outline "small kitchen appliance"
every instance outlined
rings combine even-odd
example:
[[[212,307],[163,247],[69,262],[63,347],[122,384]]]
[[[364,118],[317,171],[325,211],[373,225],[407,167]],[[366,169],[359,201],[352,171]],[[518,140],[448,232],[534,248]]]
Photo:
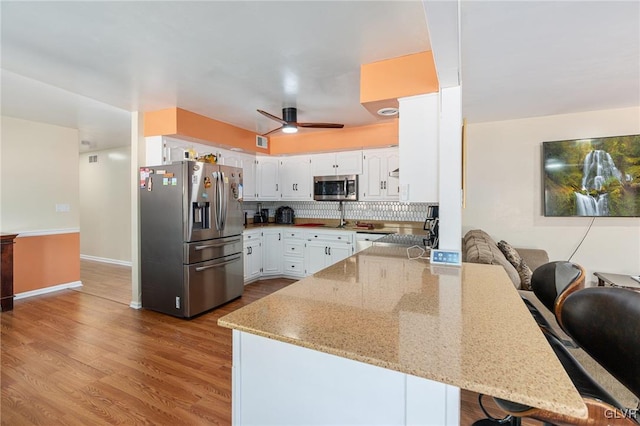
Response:
[[[276,215],[275,219],[276,223],[281,224],[294,224],[294,210],[287,206],[281,206],[276,211]]]
[[[358,175],[338,175],[336,176],[318,176],[314,177],[314,201],[358,201]]]
[[[254,215],[253,222],[255,224],[268,223],[269,210],[260,208],[258,209],[257,209]]]

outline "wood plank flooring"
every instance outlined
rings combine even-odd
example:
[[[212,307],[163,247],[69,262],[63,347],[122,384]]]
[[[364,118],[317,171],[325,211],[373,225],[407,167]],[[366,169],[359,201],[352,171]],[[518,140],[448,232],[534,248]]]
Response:
[[[262,280],[246,286],[243,297],[189,321],[141,309],[137,310],[128,307],[130,300],[130,280],[126,283],[127,267],[82,261],[83,291],[65,290],[50,294],[16,301],[14,311],[1,313],[1,388],[0,419],[2,425],[119,425],[140,424],[171,425],[231,425],[231,331],[217,326],[218,318],[288,285],[294,281],[283,279]],[[477,405],[477,393],[462,391],[461,425],[466,426],[483,417]],[[121,286],[120,295],[110,295],[107,290]]]
[[[73,289],[76,291],[104,298],[129,305],[132,299],[131,280],[131,267],[81,259],[80,264],[80,279],[84,286]]]

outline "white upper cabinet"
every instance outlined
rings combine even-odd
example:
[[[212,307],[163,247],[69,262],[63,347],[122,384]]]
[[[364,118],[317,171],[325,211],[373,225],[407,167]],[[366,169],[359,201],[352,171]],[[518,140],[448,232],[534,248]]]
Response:
[[[218,149],[217,154],[217,160],[219,164],[242,168],[243,170],[243,200],[248,201],[256,200],[256,156],[251,154],[222,149]]]
[[[280,200],[279,175],[279,165],[280,159],[277,157],[257,156],[256,159],[257,200]]]
[[[311,156],[307,155],[302,156],[280,157],[280,164],[279,172],[280,184],[280,192],[282,200],[308,201],[313,199],[312,194]]]
[[[362,151],[345,151],[343,152],[312,155],[312,176],[322,176],[362,174]]]
[[[432,94],[407,97],[399,99],[399,142],[400,164],[400,202],[439,202],[439,196],[439,114],[439,94]]]
[[[399,192],[399,180],[397,176],[394,172],[399,169],[399,153],[398,148],[391,148],[387,149],[363,150],[363,173],[360,177],[359,184],[359,198],[364,201],[385,200],[397,201]]]

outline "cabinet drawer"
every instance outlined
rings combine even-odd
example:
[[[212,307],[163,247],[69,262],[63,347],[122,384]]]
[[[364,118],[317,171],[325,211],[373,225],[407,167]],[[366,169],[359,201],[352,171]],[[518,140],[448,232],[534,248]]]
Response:
[[[285,240],[284,245],[284,256],[302,257],[304,253],[304,243],[302,240],[298,241],[291,241]]]
[[[318,233],[310,232],[306,234],[309,241],[341,242],[348,243],[352,243],[353,239],[352,233],[336,232],[332,232]]]
[[[303,263],[302,259],[292,259],[284,258],[283,272],[284,274],[297,275],[303,275]]]
[[[244,233],[243,231],[243,241],[251,241],[259,239],[261,236],[261,231],[248,231],[250,232],[245,231]]]
[[[285,240],[288,239],[304,239],[304,233],[303,231],[291,230],[287,230],[284,232],[284,236]]]

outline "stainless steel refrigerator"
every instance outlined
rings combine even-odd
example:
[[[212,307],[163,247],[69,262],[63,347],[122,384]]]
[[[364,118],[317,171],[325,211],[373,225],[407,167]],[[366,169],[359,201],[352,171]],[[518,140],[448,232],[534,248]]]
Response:
[[[244,218],[242,207],[242,169],[233,167],[194,161],[182,161],[167,165],[140,167],[141,288],[142,307],[176,316],[188,318],[216,307],[242,295],[243,291],[243,268],[242,235]]]

